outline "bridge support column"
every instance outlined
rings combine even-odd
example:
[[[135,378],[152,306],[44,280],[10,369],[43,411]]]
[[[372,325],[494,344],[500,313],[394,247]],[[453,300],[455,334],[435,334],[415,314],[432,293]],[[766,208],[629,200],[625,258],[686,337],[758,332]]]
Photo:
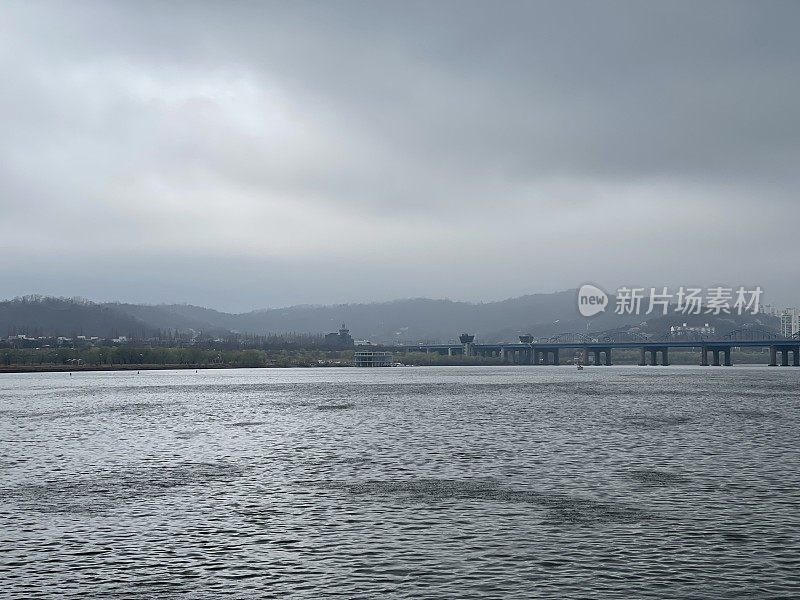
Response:
[[[769,361],[769,366],[777,366],[777,347],[773,345],[769,347],[770,358]]]
[[[800,347],[794,347],[792,351],[793,355],[793,366],[798,367],[800,367]]]
[[[605,365],[608,366],[612,366],[612,357],[611,348],[607,348],[606,350],[605,348]]]
[[[582,364],[587,365],[589,364],[589,350],[588,348],[584,348],[582,352]]]
[[[559,350],[560,349],[556,348],[553,351],[553,365],[559,366],[558,365],[560,364],[559,357]]]
[[[657,366],[658,362],[657,361],[657,351],[655,350],[650,350],[650,365],[653,366]]]
[[[669,366],[669,364],[668,347],[664,347],[662,350],[662,365],[665,366]]]
[[[708,358],[708,350],[705,346],[701,346],[701,359],[700,366],[707,366],[709,365]]]
[[[542,362],[541,364],[545,365],[549,365],[549,351],[547,350],[542,350],[541,352]]]
[[[593,352],[593,356],[594,364],[596,366],[601,364],[600,354],[600,350],[596,348]]]
[[[789,364],[789,349],[787,348],[782,348],[781,351],[781,366],[788,366]]]
[[[723,350],[724,354],[724,366],[732,366],[731,355],[731,348],[726,348]]]
[[[646,350],[643,346],[641,349],[640,347],[640,353],[639,366],[645,366],[646,364]]]
[[[712,353],[713,355],[713,366],[720,366],[720,355],[719,357],[720,352],[719,349],[713,349]]]

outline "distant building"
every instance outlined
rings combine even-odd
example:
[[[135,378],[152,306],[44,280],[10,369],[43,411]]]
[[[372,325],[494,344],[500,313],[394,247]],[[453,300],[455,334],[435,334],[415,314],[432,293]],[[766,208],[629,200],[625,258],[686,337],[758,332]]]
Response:
[[[340,330],[338,332],[326,334],[323,342],[326,347],[333,348],[349,348],[354,346],[354,340],[350,334],[344,323],[343,323]]]
[[[758,310],[763,314],[776,317],[780,316],[780,309],[769,304],[762,304]]]
[[[703,326],[690,326],[685,323],[678,326],[670,326],[670,337],[687,337],[710,336],[715,334],[715,327],[706,322]]]
[[[780,322],[781,334],[786,337],[790,337],[800,332],[800,309],[796,308],[786,308],[780,314]]]
[[[356,351],[354,354],[354,363],[356,367],[387,367],[392,366],[392,355],[390,352],[368,351]]]

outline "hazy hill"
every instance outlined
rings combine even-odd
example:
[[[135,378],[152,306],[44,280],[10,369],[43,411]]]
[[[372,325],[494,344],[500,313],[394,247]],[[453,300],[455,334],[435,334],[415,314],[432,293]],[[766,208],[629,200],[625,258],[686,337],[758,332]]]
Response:
[[[0,335],[26,334],[30,336],[70,336],[81,335],[107,337],[115,337],[122,335],[132,337],[149,337],[155,333],[155,327],[127,313],[112,306],[95,304],[87,301],[81,300],[33,296],[23,298],[0,302]]]
[[[762,316],[711,318],[707,316],[654,318],[616,315],[612,310],[600,314],[588,321],[578,316],[576,308],[576,290],[555,293],[528,295],[496,302],[474,303],[427,299],[409,299],[378,303],[319,306],[304,305],[234,314],[191,305],[144,305],[124,303],[95,304],[90,302],[48,298],[31,298],[0,303],[0,335],[14,332],[47,335],[108,335],[149,336],[160,330],[194,331],[217,335],[233,332],[261,334],[294,332],[315,334],[336,331],[344,321],[355,338],[387,343],[415,343],[421,341],[455,341],[460,332],[475,333],[479,341],[514,341],[521,332],[540,336],[571,332],[602,331],[639,324],[644,332],[661,333],[669,330],[669,325],[687,321],[693,324],[712,322],[722,334],[746,322],[760,322],[768,327],[777,328],[777,321]]]
[[[216,329],[263,334],[289,332],[317,333],[337,330],[343,322],[349,327],[356,338],[387,342],[431,340],[455,340],[460,332],[472,332],[485,340],[514,339],[521,333],[531,332],[540,334],[561,331],[563,327],[585,330],[586,322],[578,317],[575,308],[575,290],[551,294],[535,294],[497,302],[473,303],[419,298],[377,303],[321,306],[304,305],[234,314],[230,314],[190,305],[162,305],[145,307],[134,305],[115,305],[136,317],[162,328]],[[631,318],[622,318],[612,313],[599,316],[591,322],[594,329],[606,329],[629,323]]]
[[[231,328],[224,325],[217,325],[218,320],[211,315],[223,315],[227,317],[234,316],[204,308],[185,305],[144,305],[124,303],[112,303],[102,305],[132,317],[157,329],[164,330],[174,330],[184,332],[192,330],[210,334],[225,334],[230,332]]]

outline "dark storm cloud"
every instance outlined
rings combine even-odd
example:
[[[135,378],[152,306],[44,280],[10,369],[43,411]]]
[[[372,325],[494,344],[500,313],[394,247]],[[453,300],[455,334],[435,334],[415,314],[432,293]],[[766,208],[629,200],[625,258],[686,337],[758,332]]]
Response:
[[[785,280],[795,261],[776,235],[797,221],[800,81],[796,74],[800,50],[795,30],[800,8],[796,3],[489,2],[255,3],[18,3],[5,4],[0,32],[0,74],[6,82],[0,95],[0,190],[2,249],[17,259],[5,272],[4,295],[35,291],[103,297],[227,303],[235,307],[294,302],[369,299],[416,294],[484,298],[575,286],[587,279],[608,284],[760,283],[788,303],[800,292],[799,284]],[[234,301],[216,291],[222,283],[242,290]],[[555,260],[542,260],[536,246],[548,248]],[[126,265],[124,285],[115,265]],[[207,264],[204,274],[185,265]],[[762,237],[744,244],[744,233]]]

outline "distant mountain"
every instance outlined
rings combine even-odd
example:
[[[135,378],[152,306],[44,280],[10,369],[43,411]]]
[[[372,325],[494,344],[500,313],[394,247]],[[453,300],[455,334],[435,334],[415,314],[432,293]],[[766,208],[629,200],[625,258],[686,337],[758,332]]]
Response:
[[[71,336],[81,335],[107,337],[125,336],[142,338],[155,335],[156,328],[130,314],[109,305],[101,305],[82,300],[32,296],[0,302],[0,336],[22,334],[33,336]]]
[[[194,331],[212,334],[225,334],[230,333],[232,328],[219,324],[223,317],[230,317],[234,316],[204,308],[186,305],[152,305],[120,303],[108,303],[103,306],[127,315],[147,324],[152,327],[161,330],[173,330],[183,332]]]
[[[497,302],[473,303],[419,298],[377,303],[321,306],[304,305],[234,314],[230,314],[190,305],[171,305],[145,306],[120,304],[114,306],[153,325],[163,328],[213,329],[261,334],[294,332],[301,333],[335,332],[344,322],[357,339],[368,339],[379,342],[455,341],[461,332],[472,332],[485,341],[514,340],[521,333],[550,334],[565,330],[584,330],[587,322],[578,317],[575,307],[576,292],[572,290],[551,294],[536,294]],[[607,329],[630,323],[631,319],[618,316],[612,313],[592,319],[592,329]]]
[[[422,341],[455,341],[461,332],[475,333],[479,342],[514,341],[522,333],[546,336],[567,332],[594,332],[637,326],[644,332],[662,333],[669,330],[669,324],[711,322],[723,333],[745,323],[756,322],[772,329],[778,325],[773,318],[758,316],[711,318],[707,316],[687,317],[673,315],[659,318],[631,315],[620,316],[609,310],[588,320],[579,316],[576,309],[576,289],[556,293],[528,295],[496,302],[474,303],[418,298],[378,303],[319,306],[304,305],[234,314],[186,304],[150,305],[123,303],[96,304],[86,301],[32,297],[0,303],[0,336],[13,331],[54,335],[126,335],[130,337],[146,337],[162,330],[191,331],[221,336],[232,332],[258,334],[305,333],[316,334],[335,331],[345,322],[355,338],[384,343],[416,343]]]

